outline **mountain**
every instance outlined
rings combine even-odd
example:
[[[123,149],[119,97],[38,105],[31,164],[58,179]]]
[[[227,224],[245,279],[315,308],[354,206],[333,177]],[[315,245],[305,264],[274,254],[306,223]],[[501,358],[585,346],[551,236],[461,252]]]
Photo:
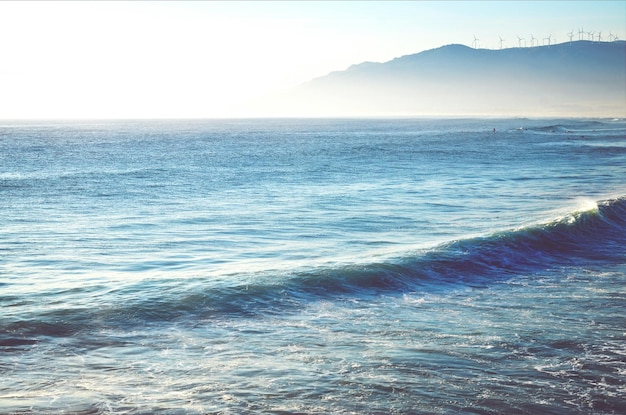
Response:
[[[470,48],[462,45],[449,45],[415,54],[400,57],[384,63],[367,62],[351,66],[347,70],[335,72],[258,101],[252,106],[265,115],[288,116],[459,116],[581,116],[626,117],[626,41],[602,42],[578,41],[555,45],[495,50]]]

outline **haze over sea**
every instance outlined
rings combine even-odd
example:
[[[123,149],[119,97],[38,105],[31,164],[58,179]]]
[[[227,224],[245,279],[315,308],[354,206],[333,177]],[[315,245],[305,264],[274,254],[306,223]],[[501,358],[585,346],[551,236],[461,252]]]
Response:
[[[626,414],[626,121],[622,119],[318,119],[0,122],[0,413],[133,414]]]

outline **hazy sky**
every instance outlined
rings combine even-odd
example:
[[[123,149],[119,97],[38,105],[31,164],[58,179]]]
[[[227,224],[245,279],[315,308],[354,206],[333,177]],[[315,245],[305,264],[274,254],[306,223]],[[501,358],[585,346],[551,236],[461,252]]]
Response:
[[[471,45],[476,35],[480,47],[499,49],[499,36],[504,39],[503,47],[530,46],[531,33],[541,42],[549,35],[559,43],[569,41],[568,32],[575,31],[574,40],[578,39],[578,30],[601,32],[602,40],[608,40],[610,33],[626,40],[626,1],[572,1],[484,2],[408,1],[248,2],[14,2],[0,1],[0,118],[78,118],[215,117],[236,115],[231,108],[238,102],[309,80],[363,61],[383,62],[401,56],[453,43]]]

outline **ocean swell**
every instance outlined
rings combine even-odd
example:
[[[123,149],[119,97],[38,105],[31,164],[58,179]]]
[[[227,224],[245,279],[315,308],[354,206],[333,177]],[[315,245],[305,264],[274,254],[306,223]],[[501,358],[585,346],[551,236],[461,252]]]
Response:
[[[15,313],[4,327],[5,335],[0,340],[0,346],[23,347],[34,343],[37,336],[68,337],[85,330],[131,329],[165,321],[174,321],[193,324],[206,319],[225,318],[249,318],[284,313],[300,309],[308,303],[320,300],[348,300],[353,297],[366,298],[384,294],[389,295],[419,292],[440,292],[451,288],[468,287],[481,288],[498,281],[535,274],[551,269],[572,266],[589,266],[622,263],[626,260],[626,197],[601,202],[587,210],[574,212],[547,223],[450,242],[431,249],[376,263],[314,269],[289,275],[261,276],[246,283],[216,285],[198,278],[192,282],[166,285],[161,281],[139,283],[135,286],[127,286],[100,296],[92,293],[93,307],[38,309],[23,320]]]

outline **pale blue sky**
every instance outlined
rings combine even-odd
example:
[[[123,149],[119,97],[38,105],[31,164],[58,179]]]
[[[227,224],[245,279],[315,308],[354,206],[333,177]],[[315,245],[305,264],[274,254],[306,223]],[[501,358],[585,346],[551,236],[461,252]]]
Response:
[[[548,36],[560,43],[569,40],[568,33],[582,28],[586,31],[602,32],[602,40],[609,40],[609,33],[626,40],[626,1],[437,2],[433,1],[267,2],[10,2],[2,1],[0,8],[0,118],[165,117],[205,117],[237,115],[230,110],[238,102],[293,85],[365,61],[379,62],[452,43],[471,45],[475,35],[479,40],[479,47],[499,49],[499,37],[504,38],[503,47],[530,46],[531,34],[541,42]]]

